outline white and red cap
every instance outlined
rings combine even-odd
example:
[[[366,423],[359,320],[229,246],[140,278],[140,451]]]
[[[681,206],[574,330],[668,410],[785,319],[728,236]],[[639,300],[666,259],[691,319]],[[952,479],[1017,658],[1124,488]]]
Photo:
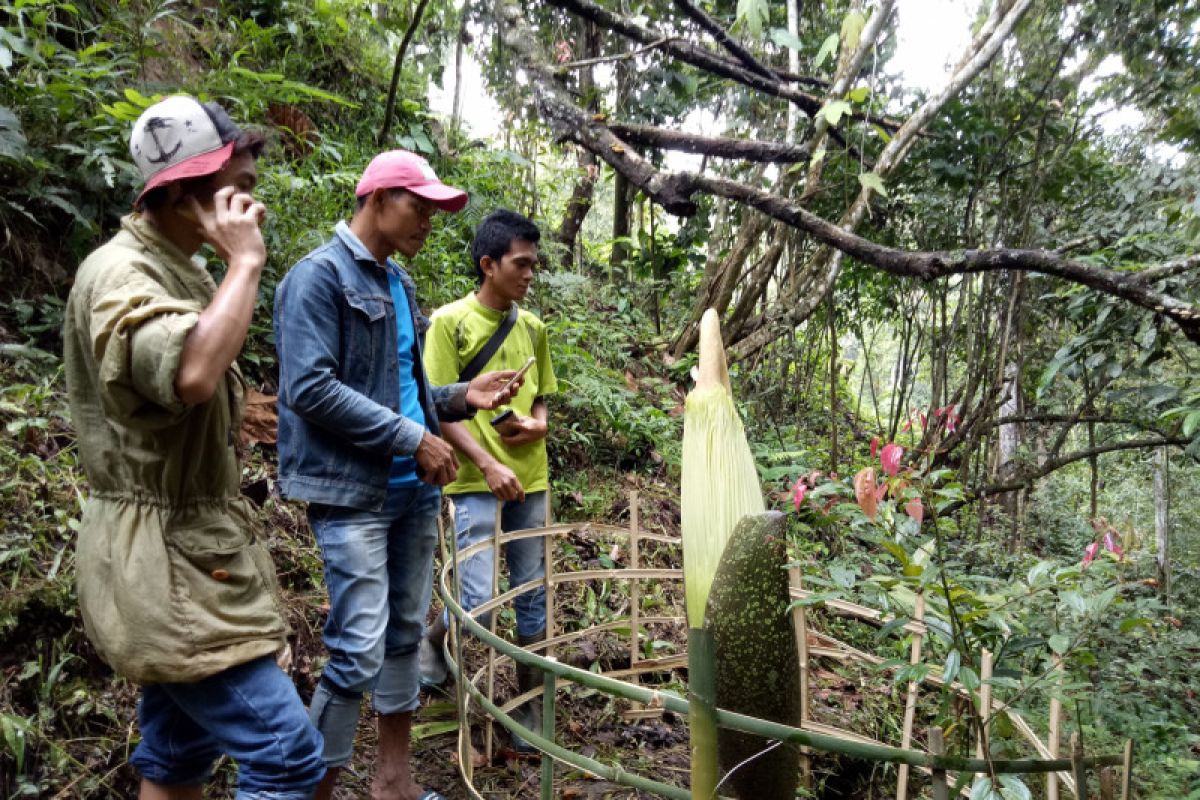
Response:
[[[405,150],[395,150],[378,154],[366,167],[355,191],[357,197],[368,195],[377,189],[403,188],[418,196],[433,202],[440,209],[451,212],[461,211],[468,203],[468,195],[465,191],[443,184],[438,178],[433,169],[423,157]]]
[[[150,190],[174,181],[212,174],[223,168],[229,161],[241,132],[220,106],[212,102],[202,104],[194,98],[186,95],[175,95],[167,98],[147,108],[135,123],[130,139],[130,152],[145,181],[144,187],[139,194],[138,201]]]

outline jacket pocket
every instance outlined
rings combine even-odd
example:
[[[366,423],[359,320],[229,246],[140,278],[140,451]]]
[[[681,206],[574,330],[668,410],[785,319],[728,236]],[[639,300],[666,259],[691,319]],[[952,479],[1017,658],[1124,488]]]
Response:
[[[248,640],[278,638],[286,628],[277,601],[274,571],[265,548],[253,536],[252,529],[226,514],[215,510],[179,520],[165,531],[171,583],[171,602],[183,626],[181,632],[200,650]]]
[[[344,315],[342,349],[342,361],[339,367],[340,377],[346,384],[378,401],[378,389],[374,384],[379,377],[386,360],[387,347],[394,351],[396,347],[394,331],[391,337],[394,341],[388,342],[388,310],[392,305],[391,297],[359,293],[353,289],[347,288],[343,290],[348,313]]]

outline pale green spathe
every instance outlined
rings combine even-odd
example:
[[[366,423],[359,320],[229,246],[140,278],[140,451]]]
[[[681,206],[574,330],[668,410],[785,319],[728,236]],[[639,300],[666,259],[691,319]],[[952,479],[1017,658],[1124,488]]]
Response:
[[[753,459],[730,393],[721,385],[693,389],[686,399],[682,457],[681,514],[685,585],[688,625],[695,628],[703,627],[705,608],[713,578],[725,546],[739,520],[746,515],[763,512],[765,507]]]

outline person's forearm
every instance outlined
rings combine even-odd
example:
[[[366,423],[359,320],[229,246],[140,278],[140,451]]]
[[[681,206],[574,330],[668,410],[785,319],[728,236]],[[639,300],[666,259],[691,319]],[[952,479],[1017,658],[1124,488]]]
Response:
[[[443,438],[452,445],[482,471],[487,467],[492,465],[496,460],[491,454],[476,441],[464,424],[456,422],[442,422],[441,427]]]
[[[197,405],[211,399],[221,378],[233,363],[243,347],[254,311],[263,264],[255,259],[230,264],[228,273],[217,290],[212,301],[201,313],[197,323],[185,340],[175,381],[175,388],[180,400],[189,405]]]

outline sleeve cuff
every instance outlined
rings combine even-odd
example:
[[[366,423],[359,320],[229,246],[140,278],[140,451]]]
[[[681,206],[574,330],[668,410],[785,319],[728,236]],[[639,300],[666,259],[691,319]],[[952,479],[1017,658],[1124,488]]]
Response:
[[[393,442],[392,450],[393,454],[409,456],[413,455],[418,448],[426,431],[425,427],[406,417],[401,416],[399,430]]]

